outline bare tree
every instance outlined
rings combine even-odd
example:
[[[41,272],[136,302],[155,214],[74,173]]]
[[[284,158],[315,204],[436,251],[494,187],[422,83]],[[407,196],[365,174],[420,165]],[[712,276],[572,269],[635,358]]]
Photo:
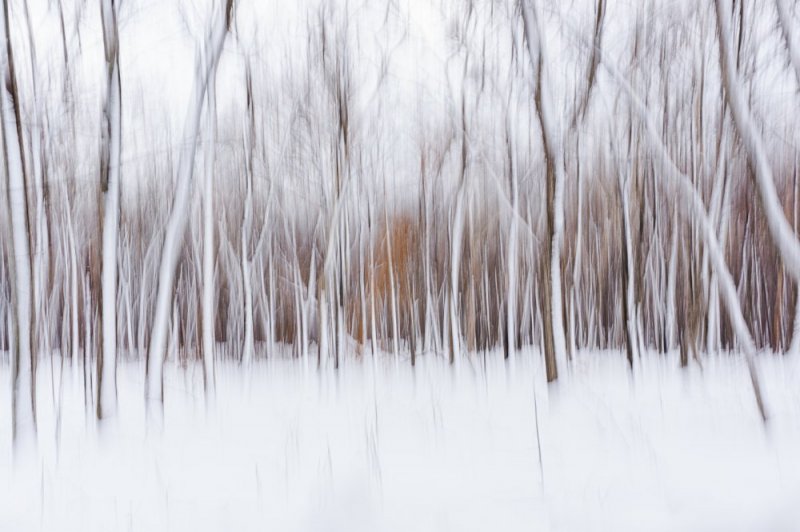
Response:
[[[101,275],[102,309],[101,316],[102,350],[98,358],[97,379],[98,384],[97,415],[99,419],[113,415],[116,409],[117,312],[117,253],[119,234],[121,139],[121,108],[122,102],[119,60],[119,40],[117,22],[118,4],[113,0],[101,0],[101,13],[104,39],[105,61],[108,76],[106,98],[103,113],[103,139],[101,167],[101,187],[104,197],[102,232],[102,270]]]
[[[798,31],[797,22],[792,13],[792,9],[787,0],[775,0],[779,22],[789,56],[789,59],[793,68],[798,90],[800,90],[800,38],[797,34]]]
[[[558,119],[551,99],[547,68],[547,57],[536,7],[535,0],[521,2],[522,14],[525,34],[534,82],[536,112],[539,120],[547,167],[546,188],[546,234],[544,267],[542,278],[543,301],[544,353],[548,382],[558,378],[557,361],[565,356],[566,344],[563,325],[561,275],[561,242],[564,222],[563,207],[563,195],[565,175],[563,164],[562,140],[558,130]]]
[[[214,188],[217,120],[216,111],[216,64],[212,68],[206,97],[207,113],[207,139],[204,157],[203,207],[203,241],[202,274],[201,325],[203,368],[204,385],[207,397],[213,397],[215,390],[215,375],[214,371],[215,355],[215,336],[214,332],[215,312],[215,257],[214,234]]]
[[[31,255],[29,210],[26,192],[29,186],[24,161],[24,150],[20,114],[20,108],[9,22],[9,1],[3,0],[0,24],[0,35],[3,84],[0,94],[0,111],[2,115],[3,144],[6,166],[8,201],[12,229],[10,272],[13,315],[13,347],[11,355],[13,381],[12,400],[12,431],[15,441],[19,438],[26,437],[35,432],[35,405],[33,332]]]
[[[163,404],[163,364],[166,352],[170,312],[172,307],[175,272],[179,257],[179,251],[188,220],[188,210],[193,172],[197,138],[199,129],[203,100],[212,75],[219,60],[225,40],[230,28],[234,12],[234,0],[226,0],[226,4],[220,6],[202,52],[202,58],[196,65],[195,85],[185,121],[182,147],[178,164],[175,196],[167,225],[161,254],[155,312],[150,340],[148,347],[146,397],[150,403]]]
[[[726,99],[729,105],[736,128],[745,148],[759,195],[760,201],[772,239],[788,269],[796,281],[800,283],[800,242],[784,215],[775,185],[772,169],[767,150],[742,91],[742,86],[732,52],[729,14],[731,10],[730,3],[726,0],[715,0],[719,53]]]
[[[714,226],[711,222],[702,199],[692,183],[690,178],[678,168],[668,153],[664,144],[644,103],[613,65],[601,59],[609,72],[628,97],[643,124],[654,157],[667,179],[679,192],[687,215],[698,223],[699,231],[708,251],[717,279],[718,286],[736,335],[740,342],[746,358],[756,401],[761,418],[766,420],[767,412],[762,397],[760,384],[754,358],[756,354],[756,348],[743,314],[734,283],[719,244]]]

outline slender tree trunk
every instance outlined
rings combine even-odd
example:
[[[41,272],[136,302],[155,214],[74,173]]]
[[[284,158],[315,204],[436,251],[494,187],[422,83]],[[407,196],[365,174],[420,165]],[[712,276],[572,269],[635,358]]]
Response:
[[[253,226],[253,187],[255,136],[255,113],[253,102],[252,80],[248,64],[246,76],[247,108],[249,119],[249,125],[245,148],[247,155],[247,166],[245,172],[245,190],[244,209],[240,237],[240,265],[242,278],[244,326],[244,342],[242,354],[242,362],[245,366],[251,363],[254,355],[253,306],[253,294],[251,274],[252,264],[250,253],[250,238]]]
[[[536,110],[540,125],[547,166],[546,179],[546,234],[543,297],[544,310],[543,314],[545,333],[544,350],[547,379],[549,383],[558,377],[557,361],[565,358],[566,346],[563,324],[561,274],[561,237],[563,230],[563,206],[564,170],[561,138],[557,130],[557,120],[549,91],[544,43],[541,37],[540,25],[534,0],[523,2],[522,13],[526,40],[535,83],[535,98]]]
[[[800,285],[795,285],[794,290],[795,294],[794,303],[794,315],[792,327],[792,335],[787,354],[796,356],[800,351]],[[800,206],[800,181],[798,178],[798,167],[795,161],[793,184],[793,227],[796,234],[798,227],[798,209]]]
[[[169,320],[175,275],[181,244],[188,220],[188,206],[190,198],[197,138],[199,129],[202,104],[209,82],[221,55],[223,45],[232,21],[234,0],[227,0],[224,8],[219,10],[210,37],[206,43],[203,59],[197,66],[194,92],[189,107],[184,127],[183,146],[180,153],[175,196],[165,232],[158,277],[158,286],[155,311],[152,330],[148,347],[147,366],[146,395],[148,402],[160,405],[163,403],[163,365],[167,343]]]
[[[462,246],[464,227],[464,204],[468,202],[469,186],[467,174],[468,155],[466,114],[465,105],[465,96],[462,95],[461,115],[462,125],[461,166],[460,179],[451,220],[449,284],[449,362],[453,363],[457,354],[461,352],[461,333],[459,308],[461,302],[459,285],[462,254]]]
[[[246,365],[251,363],[254,355],[253,310],[252,282],[250,273],[252,265],[249,255],[249,236],[252,225],[252,197],[251,184],[248,184],[248,190],[245,202],[245,211],[243,223],[241,231],[241,254],[240,261],[242,281],[243,296],[244,332],[244,342],[242,354],[242,363]]]
[[[207,132],[208,138],[205,151],[205,158],[203,196],[203,245],[202,268],[202,292],[201,311],[203,371],[204,385],[207,397],[213,397],[215,392],[215,376],[214,372],[215,356],[215,343],[214,326],[216,313],[214,304],[215,288],[214,206],[214,175],[216,144],[216,65],[211,71],[207,94]]]
[[[386,230],[386,242],[388,263],[388,267],[390,290],[390,309],[392,328],[392,350],[396,364],[399,360],[399,330],[398,307],[395,278],[395,273],[394,256],[392,247],[391,234],[392,230],[389,226],[388,212],[384,208],[384,218]]]
[[[9,261],[12,284],[13,332],[14,341],[11,356],[13,385],[12,396],[12,432],[15,443],[32,436],[36,432],[35,412],[34,364],[32,290],[32,279],[29,212],[26,194],[28,183],[24,161],[24,152],[19,102],[10,32],[8,0],[3,1],[0,25],[0,43],[2,47],[3,83],[0,89],[0,107],[6,168],[8,199],[8,208],[11,220],[11,254],[14,259]]]
[[[112,416],[116,410],[117,317],[116,308],[117,280],[117,253],[119,233],[121,138],[121,92],[119,62],[119,43],[117,27],[117,7],[114,0],[101,0],[101,12],[103,28],[106,66],[108,72],[106,101],[103,116],[104,145],[101,166],[101,187],[104,197],[102,232],[101,301],[102,307],[101,318],[102,348],[98,361],[98,388],[97,415],[98,419]]]
[[[507,131],[506,141],[507,145],[509,168],[509,184],[512,210],[509,231],[506,261],[507,273],[506,302],[506,342],[505,357],[513,356],[516,352],[517,342],[517,304],[518,281],[517,277],[518,255],[517,247],[518,233],[518,187],[510,136]]]
[[[618,183],[622,209],[622,221],[621,234],[623,254],[622,261],[623,314],[623,320],[625,325],[626,353],[630,369],[633,369],[635,355],[638,350],[638,343],[636,331],[635,302],[635,292],[633,274],[634,270],[632,242],[631,236],[629,214],[629,181],[631,176],[623,177],[623,173],[620,169]]]
[[[725,96],[731,112],[735,126],[745,148],[752,171],[762,208],[770,234],[788,270],[796,281],[800,283],[800,242],[794,232],[792,227],[786,219],[776,189],[771,166],[765,145],[742,92],[742,86],[731,49],[730,38],[731,34],[729,17],[730,3],[726,0],[715,0],[718,35],[719,52]]]
[[[708,251],[716,276],[721,296],[728,312],[731,324],[744,352],[754,394],[759,412],[763,420],[767,420],[767,412],[761,392],[760,382],[755,364],[756,347],[743,315],[736,288],[717,239],[715,228],[708,216],[704,202],[687,175],[681,172],[670,157],[662,140],[648,112],[647,107],[613,65],[603,62],[607,69],[629,98],[644,125],[655,161],[664,170],[661,174],[666,180],[678,188],[680,196],[678,200],[690,218],[694,218],[699,225],[699,232]]]

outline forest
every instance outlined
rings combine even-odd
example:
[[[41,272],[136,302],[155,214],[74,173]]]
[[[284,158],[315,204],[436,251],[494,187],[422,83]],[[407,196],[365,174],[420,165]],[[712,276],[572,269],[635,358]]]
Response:
[[[232,374],[257,374],[271,361],[345,373],[363,361],[385,361],[400,371],[441,360],[444,366],[516,363],[556,386],[588,357],[621,354],[614,379],[643,378],[651,365],[674,359],[677,375],[733,361],[747,372],[736,384],[763,424],[785,409],[777,393],[765,393],[760,362],[800,358],[800,182],[800,5],[794,0],[648,0],[414,0],[266,2],[251,0],[3,0],[0,22],[3,144],[0,219],[0,368],[8,375],[9,431],[2,433],[16,453],[38,437],[41,402],[56,401],[55,383],[71,380],[87,425],[125,416],[118,395],[129,370],[149,420],[163,418],[170,378],[197,374],[200,402],[223,401]]]

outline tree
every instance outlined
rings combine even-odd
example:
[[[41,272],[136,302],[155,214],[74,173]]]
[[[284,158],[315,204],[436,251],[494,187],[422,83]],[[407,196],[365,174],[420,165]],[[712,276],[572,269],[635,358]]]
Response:
[[[26,195],[28,182],[24,161],[24,149],[21,131],[20,109],[9,22],[9,9],[8,0],[4,0],[0,17],[0,44],[4,45],[1,53],[3,85],[0,89],[0,108],[8,190],[8,210],[10,214],[12,235],[10,268],[13,316],[13,347],[11,355],[13,383],[12,398],[12,431],[15,442],[21,437],[26,437],[35,432],[35,407],[33,331],[32,308],[32,283],[28,203]]]
[[[101,0],[101,12],[104,40],[105,59],[108,77],[106,99],[103,112],[103,145],[101,149],[101,188],[104,198],[102,227],[101,318],[102,349],[98,358],[98,387],[97,414],[98,420],[113,415],[116,409],[117,311],[117,253],[119,234],[121,140],[121,92],[119,58],[119,40],[117,22],[118,4],[113,0]]]
[[[709,217],[701,197],[688,176],[679,169],[670,156],[644,103],[613,65],[602,59],[603,64],[626,95],[643,124],[654,161],[663,172],[664,179],[660,180],[663,186],[669,183],[676,187],[679,194],[679,203],[685,210],[685,216],[690,219],[694,219],[699,226],[699,231],[708,252],[722,299],[726,307],[731,323],[745,356],[758,409],[763,420],[767,420],[767,412],[761,392],[760,382],[754,360],[756,348],[748,327],[743,315],[736,288],[717,239],[715,228]]]
[[[163,364],[166,352],[170,313],[172,306],[173,288],[180,247],[188,221],[188,207],[190,196],[196,147],[196,139],[198,135],[203,101],[212,75],[219,60],[226,37],[229,32],[234,10],[234,0],[226,0],[225,7],[218,12],[217,18],[205,43],[202,59],[196,65],[195,85],[184,125],[183,141],[178,164],[175,196],[165,231],[165,235],[161,253],[155,311],[147,356],[147,377],[145,394],[149,403],[163,404]]]
[[[215,376],[214,372],[215,350],[214,324],[215,320],[215,267],[214,228],[214,171],[216,147],[215,147],[217,123],[216,110],[216,64],[210,74],[210,80],[207,91],[207,108],[206,112],[208,117],[207,132],[208,137],[204,155],[203,211],[203,235],[201,317],[201,329],[204,385],[207,397],[213,397],[215,390]]]
[[[561,242],[564,222],[563,207],[563,194],[565,175],[563,163],[562,142],[557,129],[557,119],[551,98],[547,69],[547,59],[535,2],[522,1],[522,13],[525,35],[534,83],[534,97],[537,116],[539,121],[546,162],[546,233],[544,265],[542,279],[543,302],[544,354],[548,382],[556,380],[558,375],[557,360],[565,356],[566,344],[563,325],[561,278]]]
[[[728,0],[715,0],[719,53],[725,94],[737,132],[745,148],[759,197],[771,237],[788,269],[796,281],[800,283],[800,243],[791,225],[785,218],[775,185],[773,174],[766,147],[758,129],[742,92],[741,83],[731,48],[731,37],[730,23],[728,15],[731,11]]]

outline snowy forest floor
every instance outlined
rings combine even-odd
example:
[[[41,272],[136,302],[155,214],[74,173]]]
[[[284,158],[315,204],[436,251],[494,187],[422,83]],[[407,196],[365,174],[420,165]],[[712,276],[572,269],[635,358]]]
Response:
[[[281,358],[257,362],[248,370],[230,362],[218,365],[216,402],[205,405],[201,365],[166,365],[163,426],[146,419],[143,363],[122,363],[119,369],[119,412],[114,421],[99,428],[84,405],[82,369],[64,363],[62,388],[56,359],[52,376],[49,362],[38,367],[38,451],[34,454],[11,450],[8,364],[0,368],[0,530],[151,531],[260,530],[422,531],[653,530],[796,530],[800,519],[800,360],[765,354],[758,361],[770,416],[766,428],[759,419],[743,359],[729,354],[704,358],[704,368],[679,369],[676,357],[644,356],[631,375],[622,352],[580,353],[555,385],[546,386],[538,353],[524,350],[514,361],[504,361],[501,353],[464,357],[451,367],[442,357],[422,356],[415,368],[390,356],[350,358],[338,370]]]

